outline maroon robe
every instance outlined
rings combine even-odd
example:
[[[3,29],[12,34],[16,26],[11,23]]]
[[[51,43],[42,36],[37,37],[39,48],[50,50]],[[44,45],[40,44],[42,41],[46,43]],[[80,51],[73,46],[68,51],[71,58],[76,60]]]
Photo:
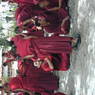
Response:
[[[50,33],[54,33],[55,35],[58,34],[68,34],[69,32],[70,24],[70,20],[69,15],[67,11],[65,9],[61,8],[58,12],[43,12],[45,13],[41,14],[41,18],[43,16],[46,20],[46,21],[50,23],[50,24],[44,27],[43,27],[46,31]],[[68,16],[68,20],[66,20],[63,26],[61,26],[62,22],[65,18],[67,18]],[[63,32],[61,29],[62,27],[64,30]]]
[[[44,9],[42,9],[38,6],[25,6],[27,5],[23,6],[23,11],[22,9],[20,13],[19,10],[20,12],[20,8],[19,7],[16,13],[16,18],[17,24],[20,28],[22,24],[22,23],[27,20],[35,16],[44,16],[46,20],[51,24],[43,28],[47,31],[47,32],[52,33],[56,34],[54,35],[61,34],[68,34],[69,32],[70,21],[69,18],[61,28],[61,26],[62,20],[69,16],[67,11],[62,8],[57,12],[46,12],[46,10]],[[34,25],[32,22],[30,22],[26,25],[24,26],[27,27],[27,30],[31,29]],[[63,32],[61,29],[62,27],[64,30]]]
[[[49,65],[47,64],[49,63],[43,63],[41,66],[41,68],[45,71],[67,71],[70,67],[70,55],[65,53],[61,54],[57,54],[53,55],[55,54],[51,55],[52,57],[51,61],[53,66],[54,66],[54,69],[50,69]]]
[[[59,0],[47,0],[49,1],[49,5],[47,7],[48,9],[56,7],[60,6],[59,5]],[[67,7],[68,3],[68,0],[62,0],[62,8],[63,8]],[[43,0],[36,0],[38,3],[42,1],[45,1]]]
[[[15,45],[16,45],[17,51],[17,55],[18,53],[21,57],[25,57],[25,56],[34,54],[36,58],[37,57],[42,59],[45,58],[46,56],[50,56],[50,54],[59,54],[66,53],[70,54],[72,50],[72,44],[71,46],[72,38],[73,37],[51,37],[43,38],[43,37],[31,39],[23,39],[23,37],[21,36],[14,36],[16,37],[12,38],[12,42],[13,40]]]
[[[51,92],[53,93],[46,92],[42,92],[41,95],[66,95],[66,94],[59,92],[55,93]]]
[[[55,95],[66,95],[66,94],[58,92],[58,93],[53,94]]]
[[[45,72],[41,69],[39,69],[33,66],[33,62],[32,64],[30,60],[30,62],[28,61],[24,62],[26,63],[21,63],[26,65],[25,72],[26,76],[17,75],[19,76],[12,78],[11,79],[9,83],[9,87],[10,87],[12,91],[16,91],[16,89],[21,89],[28,90],[32,92],[32,91],[35,92],[41,92],[39,93],[46,91],[50,91],[58,89],[58,78],[50,72]]]
[[[24,95],[24,93],[22,92],[20,92],[15,95]]]
[[[9,0],[9,2],[14,3],[20,4],[23,5],[21,4],[26,5],[36,5],[37,3],[37,1],[35,0]]]
[[[66,94],[58,92],[59,93],[53,93],[41,92],[41,95],[66,95]],[[20,92],[15,95],[24,95],[24,93],[22,92]],[[32,93],[31,95],[33,95]]]
[[[11,51],[7,51],[9,52],[5,53],[5,57],[9,58],[7,60],[6,59],[4,63],[9,63],[13,61],[15,61],[15,56]]]
[[[33,17],[33,16],[37,16],[43,13],[44,11],[44,9],[42,9],[38,6],[30,5],[32,6],[28,5],[29,6],[25,5],[20,7],[17,9],[15,16],[16,14],[16,17],[17,25],[20,26],[20,24],[29,19]],[[29,26],[31,26],[32,28],[31,24],[31,22]]]
[[[28,30],[28,34],[27,32],[28,36],[32,35],[31,36],[44,37],[44,32],[39,30],[34,29],[36,30],[30,29],[26,29]]]
[[[8,59],[3,63],[12,63],[10,62],[15,61],[15,59]]]

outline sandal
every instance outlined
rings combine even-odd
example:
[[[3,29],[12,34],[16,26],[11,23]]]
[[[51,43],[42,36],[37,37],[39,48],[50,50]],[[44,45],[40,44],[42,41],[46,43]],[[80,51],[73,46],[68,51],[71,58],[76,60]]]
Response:
[[[75,37],[76,38],[78,38],[76,43],[73,47],[74,49],[78,49],[81,43],[81,38],[80,34],[76,34]]]

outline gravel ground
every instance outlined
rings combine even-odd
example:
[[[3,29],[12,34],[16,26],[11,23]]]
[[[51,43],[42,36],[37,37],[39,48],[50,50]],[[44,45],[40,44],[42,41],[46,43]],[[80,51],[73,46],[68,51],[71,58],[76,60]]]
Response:
[[[69,4],[70,8],[71,20],[71,34],[78,32],[80,32],[82,41],[80,46],[78,50],[77,51],[73,51],[71,55],[71,67],[69,71],[65,72],[56,72],[57,74],[60,78],[60,86],[59,91],[64,92],[69,95],[95,95],[95,0],[70,0]]]

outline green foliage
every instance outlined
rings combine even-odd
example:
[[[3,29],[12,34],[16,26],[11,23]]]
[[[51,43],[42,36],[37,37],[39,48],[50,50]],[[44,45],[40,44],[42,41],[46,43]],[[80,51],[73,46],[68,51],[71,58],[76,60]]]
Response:
[[[16,22],[14,17],[15,11],[17,7],[17,5],[15,4],[8,4],[6,1],[5,5],[2,5],[2,3],[0,3],[0,6],[2,6],[3,10],[0,14],[1,14],[0,19],[0,48],[3,47],[4,48],[8,48],[9,46],[9,44],[7,40],[8,38],[13,36],[14,35],[15,35],[14,31],[16,27]]]
[[[6,76],[2,77],[2,79],[4,82],[5,83],[9,82],[10,77]]]
[[[0,39],[0,47],[8,48],[9,46],[9,44],[7,40],[6,41],[6,37],[4,38],[5,37],[1,38]]]

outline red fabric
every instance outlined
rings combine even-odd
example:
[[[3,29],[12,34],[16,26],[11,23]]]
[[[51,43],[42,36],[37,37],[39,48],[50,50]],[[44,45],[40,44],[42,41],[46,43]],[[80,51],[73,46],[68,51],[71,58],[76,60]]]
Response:
[[[24,95],[24,93],[22,92],[20,92],[15,95]]]
[[[63,34],[68,34],[69,32],[70,20],[68,19],[65,23],[63,27],[62,28],[66,31],[62,31],[61,28],[61,26],[62,20],[68,16],[69,16],[67,11],[66,10],[62,8],[57,12],[51,12],[49,13],[45,12],[45,9],[42,9],[38,6],[28,6],[24,5],[26,6],[20,7],[18,8],[16,12],[16,19],[18,27],[22,22],[23,24],[23,21],[27,20],[33,17],[34,16],[44,16],[46,20],[51,24],[46,27],[44,27],[47,32],[52,33],[53,33],[57,34],[55,33],[60,34],[60,33]],[[26,26],[28,30],[32,28],[34,26],[32,22],[30,24],[29,22]]]
[[[49,8],[58,7],[59,3],[59,0],[48,0],[49,4],[47,8]],[[63,8],[67,7],[68,0],[62,0],[62,6]],[[36,0],[38,3],[42,1],[45,1],[43,0]]]
[[[53,71],[55,69],[50,69],[48,64],[46,63],[45,63],[41,65],[41,67],[44,71],[48,72],[46,71]]]
[[[66,95],[66,94],[58,92],[58,93],[53,94],[55,95]]]
[[[16,15],[16,20],[18,27],[19,25],[19,30],[22,31],[23,30],[23,26],[25,27],[25,31],[26,29],[30,34],[34,29],[35,31],[33,22],[30,21],[30,22],[24,25],[23,24],[23,22],[27,20],[33,18],[31,17],[37,16],[43,13],[44,11],[44,9],[42,9],[38,6],[31,6],[27,5],[29,6],[25,5],[20,7],[19,7],[16,12],[15,17]],[[39,33],[40,35],[43,33]],[[37,29],[36,31],[38,31]]]
[[[30,5],[32,6],[27,5],[29,6],[25,5],[20,7],[17,9],[15,16],[16,14],[16,18],[17,24],[18,25],[24,21],[29,19],[33,17],[34,16],[36,16],[43,13],[44,11],[44,9],[42,9],[38,6],[37,6]],[[21,11],[21,9],[22,9],[22,10]]]
[[[27,95],[23,93],[24,92],[20,92],[15,95]],[[31,94],[28,95],[35,95],[31,93]]]
[[[27,66],[28,65],[24,64],[23,63],[20,59],[18,62],[18,67],[19,75],[25,75],[26,74],[26,70]]]
[[[33,4],[36,5],[37,3],[37,1],[35,0],[9,0],[9,2],[14,3],[20,4],[33,5]]]
[[[49,63],[45,63],[41,65],[41,68],[45,71],[65,71],[69,69],[70,65],[70,55],[65,53],[61,54],[58,54],[54,55],[56,56],[52,55],[52,60],[51,61],[54,67],[54,69],[50,69],[49,65],[47,64]]]
[[[28,29],[28,35],[30,36],[31,34],[31,36],[44,37],[44,35],[43,31],[37,30],[35,32],[35,29],[33,33],[33,29]]]
[[[42,92],[41,95],[66,95],[66,94],[59,92],[55,93],[51,92],[53,93],[49,92]]]
[[[11,58],[12,57],[13,58],[14,57],[12,52],[11,51],[7,51],[9,52],[5,53],[5,57]]]
[[[28,39],[23,39],[23,37],[21,36],[16,36],[11,40],[13,40],[15,45],[16,45],[17,49],[17,55],[18,53],[21,57],[25,57],[25,56],[34,54],[34,55],[39,57],[37,58],[43,58],[44,56],[48,56],[52,53],[53,54],[66,53],[70,54],[72,50],[72,46],[71,44],[72,38],[70,37],[49,37],[45,38],[41,37],[43,38]]]
[[[8,58],[12,58],[13,59],[8,59],[3,63],[9,63],[15,60],[15,57],[14,57],[12,52],[10,51],[7,52],[7,54],[6,52],[4,56]]]
[[[51,54],[64,53],[71,53],[72,49],[71,43],[72,39],[71,37],[46,37],[48,38],[43,38],[33,39],[31,40],[33,44],[34,50],[35,48],[36,53],[39,57],[43,57],[43,55],[50,56],[47,54],[53,53]]]
[[[48,13],[44,13],[43,16],[45,17],[46,21],[47,21],[51,24],[49,25],[44,27],[45,30],[50,33],[59,34],[68,34],[69,32],[69,30],[70,26],[69,28],[70,24],[70,20],[69,18],[61,28],[61,25],[62,21],[67,17],[69,17],[68,12],[62,8],[57,12],[53,12],[46,14]],[[61,29],[62,28],[66,31],[62,31]]]
[[[16,49],[17,53],[18,54],[23,58],[28,55],[32,55],[33,53],[36,57],[36,54],[34,50],[32,50],[34,49],[30,47],[32,47],[30,41],[30,39],[26,40],[28,39],[23,39],[23,37],[19,35],[11,39],[13,40],[15,45],[16,45]]]
[[[4,62],[5,63],[9,63],[15,60],[16,59],[9,59]]]
[[[26,70],[25,74],[26,72],[26,77],[20,76],[20,75],[16,77],[12,78],[11,79],[9,83],[9,85],[11,89],[11,90],[15,91],[17,89],[23,89],[31,91],[39,92],[43,91],[42,92],[46,90],[51,90],[49,91],[58,89],[58,78],[50,72],[45,72],[41,69],[39,69],[33,66],[33,64],[28,62],[23,63],[26,65]]]
[[[21,82],[19,77],[15,77],[11,79],[10,78],[9,87],[12,88],[10,89],[14,91],[15,90],[19,88],[20,89],[22,89],[23,85],[22,87],[22,82]]]
[[[31,18],[32,12],[32,7],[30,11],[29,8],[30,10],[30,5],[29,7],[25,5],[26,6],[22,6],[18,8],[17,8],[15,16],[16,16],[16,19],[17,25],[21,24],[22,22],[26,20]]]
[[[68,34],[69,32],[69,27],[70,23],[69,19],[66,21],[63,27],[63,28],[65,31],[66,32],[62,31],[61,30],[61,26],[60,26],[62,22],[63,19],[68,16],[68,12],[62,8],[63,9],[61,9],[57,12],[53,12],[46,14],[48,13],[44,13],[45,11],[45,10],[40,8],[37,6],[24,6],[20,8],[21,7],[19,7],[16,12],[16,17],[17,25],[21,24],[22,22],[33,17],[34,16],[41,16],[39,15],[43,16],[41,15],[45,16],[46,20],[50,23],[50,25],[46,27],[44,27],[47,32],[52,33],[56,33],[54,34],[59,33]],[[29,27],[32,28],[33,26],[33,24],[32,23],[28,23],[26,27],[29,28]],[[20,9],[24,8],[23,9],[23,10]]]
[[[21,11],[23,10],[24,6],[21,6],[17,8],[15,14],[15,18],[17,19]]]

